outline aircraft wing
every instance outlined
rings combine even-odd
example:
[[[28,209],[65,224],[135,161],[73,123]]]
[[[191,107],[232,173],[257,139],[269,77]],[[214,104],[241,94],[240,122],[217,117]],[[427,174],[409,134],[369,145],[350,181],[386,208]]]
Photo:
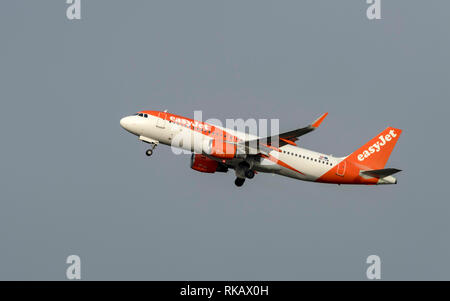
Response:
[[[289,144],[296,145],[293,141],[297,141],[299,137],[308,133],[314,130],[319,127],[322,122],[329,113],[324,113],[311,124],[305,127],[294,130],[288,132],[282,133],[276,136],[271,136],[247,141],[243,142],[245,149],[251,153],[256,153],[260,152],[265,153],[268,151],[270,152],[271,148],[268,146],[276,147],[280,147]]]

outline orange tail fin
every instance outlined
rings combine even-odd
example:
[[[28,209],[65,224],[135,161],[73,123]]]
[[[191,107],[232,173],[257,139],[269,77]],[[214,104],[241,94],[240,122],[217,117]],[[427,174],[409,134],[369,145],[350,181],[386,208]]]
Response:
[[[402,132],[402,130],[390,127],[389,127],[383,131],[368,142],[363,146],[351,154],[347,159],[347,160],[351,161],[356,164],[367,167],[371,169],[382,169],[386,164],[392,151],[394,148]]]

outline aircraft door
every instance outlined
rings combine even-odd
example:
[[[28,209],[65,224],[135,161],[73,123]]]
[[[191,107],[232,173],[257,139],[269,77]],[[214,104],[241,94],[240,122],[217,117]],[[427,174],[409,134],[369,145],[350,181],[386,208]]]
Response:
[[[346,161],[344,160],[340,162],[338,166],[336,171],[336,175],[340,176],[344,176],[346,168]]]

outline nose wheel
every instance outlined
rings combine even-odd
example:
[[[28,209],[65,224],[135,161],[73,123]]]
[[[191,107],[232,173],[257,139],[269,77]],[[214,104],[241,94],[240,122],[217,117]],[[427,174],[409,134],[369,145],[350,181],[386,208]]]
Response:
[[[151,148],[146,150],[146,152],[145,152],[147,156],[151,156],[153,153],[154,148],[155,150],[156,145],[155,143],[151,143]]]

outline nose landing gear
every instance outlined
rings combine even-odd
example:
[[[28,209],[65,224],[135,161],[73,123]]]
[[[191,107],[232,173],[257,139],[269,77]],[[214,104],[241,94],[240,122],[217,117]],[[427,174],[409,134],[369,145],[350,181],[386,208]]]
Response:
[[[151,156],[153,154],[153,150],[155,149],[157,144],[153,143],[149,143],[151,144],[151,148],[146,150],[146,152],[145,152],[147,156]]]

